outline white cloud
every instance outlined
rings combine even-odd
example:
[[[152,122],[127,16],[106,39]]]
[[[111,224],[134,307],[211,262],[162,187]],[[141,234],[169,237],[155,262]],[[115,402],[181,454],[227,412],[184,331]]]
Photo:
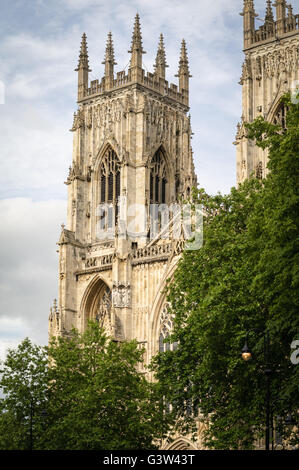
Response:
[[[18,317],[19,318],[0,317],[0,361],[5,359],[8,349],[12,349],[16,348],[21,341],[27,336],[29,336],[31,332],[29,327],[24,318]]]
[[[33,103],[20,106],[7,103],[0,110],[4,110],[0,131],[1,150],[0,173],[1,188],[0,193],[4,197],[8,195],[25,195],[29,194],[36,198],[44,199],[48,197],[55,197],[55,194],[66,195],[66,187],[62,184],[65,180],[68,167],[71,163],[72,147],[72,134],[68,131],[72,123],[72,117],[71,113],[61,116],[56,116],[53,111]]]
[[[66,220],[66,202],[60,200],[34,202],[26,198],[14,198],[0,201],[0,216],[1,220],[0,243],[1,270],[0,277],[0,339],[5,340],[1,331],[6,328],[10,333],[5,337],[9,339],[22,337],[19,331],[23,330],[23,337],[27,335],[35,342],[46,342],[49,310],[53,300],[57,295],[57,277],[58,267],[57,242],[60,231],[60,224]]]

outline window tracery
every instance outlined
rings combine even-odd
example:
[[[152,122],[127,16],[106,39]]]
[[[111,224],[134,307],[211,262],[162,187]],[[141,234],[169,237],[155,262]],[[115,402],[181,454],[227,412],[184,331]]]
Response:
[[[167,193],[167,175],[165,159],[163,152],[162,152],[161,147],[155,154],[151,160],[150,171],[150,202],[153,203],[163,204],[166,203]]]
[[[101,216],[100,225],[101,229],[105,229],[112,228],[117,221],[118,207],[118,199],[120,195],[120,164],[116,152],[109,146],[103,157],[100,169],[100,203],[106,205],[106,210],[104,210]]]
[[[273,123],[277,125],[280,125],[284,131],[286,128],[286,116],[288,109],[288,107],[285,103],[281,102],[277,109],[273,119]]]
[[[167,342],[164,341],[170,336],[173,328],[173,321],[171,316],[169,313],[167,304],[165,304],[162,310],[160,318],[160,324],[159,347],[159,352],[163,352],[171,350],[173,351],[177,349],[178,345],[177,341],[173,343]]]

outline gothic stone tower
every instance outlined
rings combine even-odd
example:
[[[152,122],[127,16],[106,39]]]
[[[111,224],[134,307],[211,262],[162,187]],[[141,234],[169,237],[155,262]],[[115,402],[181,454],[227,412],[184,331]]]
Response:
[[[119,340],[135,338],[146,346],[148,360],[156,352],[166,344],[161,341],[168,333],[172,323],[168,317],[163,290],[167,278],[172,276],[182,248],[182,240],[173,238],[149,237],[149,208],[151,203],[172,205],[182,197],[187,197],[196,182],[190,141],[191,137],[188,96],[189,92],[189,69],[185,40],[182,41],[178,71],[179,85],[169,84],[165,78],[166,61],[164,43],[161,34],[153,73],[146,73],[142,67],[143,49],[139,18],[136,14],[130,53],[131,57],[129,69],[114,74],[115,59],[111,32],[108,37],[104,61],[105,73],[102,79],[89,82],[89,64],[86,37],[83,33],[78,66],[78,107],[71,130],[74,134],[73,143],[73,160],[66,182],[68,189],[68,203],[67,226],[62,228],[59,244],[59,298],[51,310],[49,324],[49,335],[65,335],[73,327],[83,332],[89,319],[97,320],[109,334]],[[125,236],[120,236],[119,216],[123,199],[128,207],[123,220]],[[103,213],[98,208],[105,204],[109,209]],[[141,215],[140,211],[145,213],[145,224]]]
[[[237,126],[237,132],[235,144],[237,148],[237,183],[241,182],[252,175],[262,179],[267,173],[267,152],[255,146],[253,142],[246,139],[246,130],[243,122],[252,122],[257,116],[262,116],[268,121],[284,125],[286,109],[280,103],[281,96],[286,92],[295,89],[299,84],[299,69],[298,65],[299,53],[299,14],[293,15],[292,5],[287,5],[285,0],[276,0],[275,6],[276,10],[276,21],[272,9],[271,0],[267,0],[265,19],[260,27],[256,30],[255,25],[256,15],[253,0],[244,0],[244,7],[242,12],[244,28],[244,50],[245,56],[240,83],[242,87],[242,114],[241,121]]]

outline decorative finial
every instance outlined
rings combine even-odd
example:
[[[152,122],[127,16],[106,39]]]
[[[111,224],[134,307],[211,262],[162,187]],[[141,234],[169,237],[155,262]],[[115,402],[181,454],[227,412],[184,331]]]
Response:
[[[104,64],[108,63],[112,65],[116,65],[115,59],[114,56],[114,49],[112,37],[112,34],[109,30],[106,46],[105,57],[103,62],[101,63]]]
[[[146,52],[143,50],[142,41],[140,22],[139,14],[137,13],[135,17],[134,29],[133,31],[131,48],[128,52],[132,54],[131,61],[131,67],[137,66],[141,67],[142,65],[142,54]]]
[[[159,77],[161,77],[165,79],[165,68],[169,66],[167,65],[166,60],[166,56],[164,42],[163,34],[161,32],[157,53],[156,60],[154,66],[155,70],[155,74]]]
[[[245,12],[250,11],[254,11],[254,0],[244,0],[244,10]]]
[[[274,17],[272,8],[272,4],[271,0],[267,0],[267,5],[266,9],[265,22],[274,22]]]
[[[183,38],[181,45],[180,57],[179,64],[178,77],[183,76],[191,77],[190,73],[189,72],[189,63],[187,53],[186,43],[184,39]]]
[[[189,63],[187,53],[186,43],[184,39],[183,38],[181,45],[180,57],[179,62],[179,68],[178,73],[175,77],[179,77],[179,91],[183,94],[185,103],[188,105],[189,101],[189,79],[191,76],[189,72]]]
[[[103,62],[101,63],[105,64],[105,89],[108,90],[112,88],[113,88],[114,70],[114,65],[116,65],[116,63],[114,57],[114,50],[112,38],[112,33],[110,32],[109,31],[106,46],[105,58]]]
[[[75,70],[75,71],[79,71],[81,69],[87,70],[88,72],[92,71],[89,69],[89,63],[87,47],[87,38],[85,33],[83,33],[82,37],[80,50],[78,67]]]
[[[291,19],[291,21],[294,17],[293,12],[293,8],[291,4],[289,4],[287,5],[288,13],[288,19]]]

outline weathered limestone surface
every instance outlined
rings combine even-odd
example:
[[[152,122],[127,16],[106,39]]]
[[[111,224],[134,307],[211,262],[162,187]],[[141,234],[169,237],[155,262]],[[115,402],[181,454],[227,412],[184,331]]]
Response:
[[[270,122],[283,122],[285,111],[280,104],[281,96],[286,92],[294,89],[299,83],[299,14],[293,14],[292,6],[286,4],[285,0],[276,0],[276,20],[275,20],[270,0],[267,0],[266,13],[264,23],[256,31],[255,26],[256,15],[253,0],[244,0],[244,7],[242,13],[244,24],[244,51],[245,55],[240,82],[242,86],[242,113],[241,120],[237,125],[236,139],[234,143],[237,148],[237,183],[240,183],[252,175],[261,178],[266,176],[268,156],[267,152],[255,146],[253,142],[247,140],[244,122],[252,122],[257,116],[262,116]]]
[[[59,293],[58,300],[51,310],[49,325],[49,335],[66,335],[73,326],[83,331],[89,319],[96,319],[116,340],[135,338],[147,347],[147,360],[158,351],[161,326],[160,315],[165,303],[163,289],[167,278],[172,275],[183,246],[179,240],[168,238],[153,240],[149,239],[149,206],[154,196],[150,180],[151,169],[156,165],[161,174],[159,178],[160,192],[159,201],[167,204],[176,203],[180,197],[187,197],[192,187],[196,184],[191,145],[191,131],[188,100],[189,70],[186,43],[182,41],[178,70],[179,86],[168,83],[165,78],[166,58],[163,35],[160,36],[154,74],[144,72],[142,65],[143,50],[139,18],[136,14],[131,49],[131,62],[127,73],[121,71],[114,75],[115,61],[112,34],[108,34],[105,56],[103,63],[105,72],[103,79],[89,82],[89,65],[86,34],[82,36],[78,67],[78,106],[71,129],[73,133],[73,158],[65,183],[68,189],[67,225],[62,227],[59,244]],[[134,238],[129,233],[124,237],[119,236],[120,224],[116,222],[116,233],[109,237],[98,230],[100,220],[98,207],[106,190],[103,186],[103,162],[107,159],[108,173],[110,164],[107,155],[112,151],[117,161],[116,167],[120,172],[118,187],[114,186],[114,195],[110,201],[113,205],[118,197],[125,197],[129,209],[124,221],[129,232],[135,232]],[[153,158],[159,152],[161,162],[154,163]],[[140,214],[145,211],[145,224]],[[105,184],[110,185],[108,177]]]

